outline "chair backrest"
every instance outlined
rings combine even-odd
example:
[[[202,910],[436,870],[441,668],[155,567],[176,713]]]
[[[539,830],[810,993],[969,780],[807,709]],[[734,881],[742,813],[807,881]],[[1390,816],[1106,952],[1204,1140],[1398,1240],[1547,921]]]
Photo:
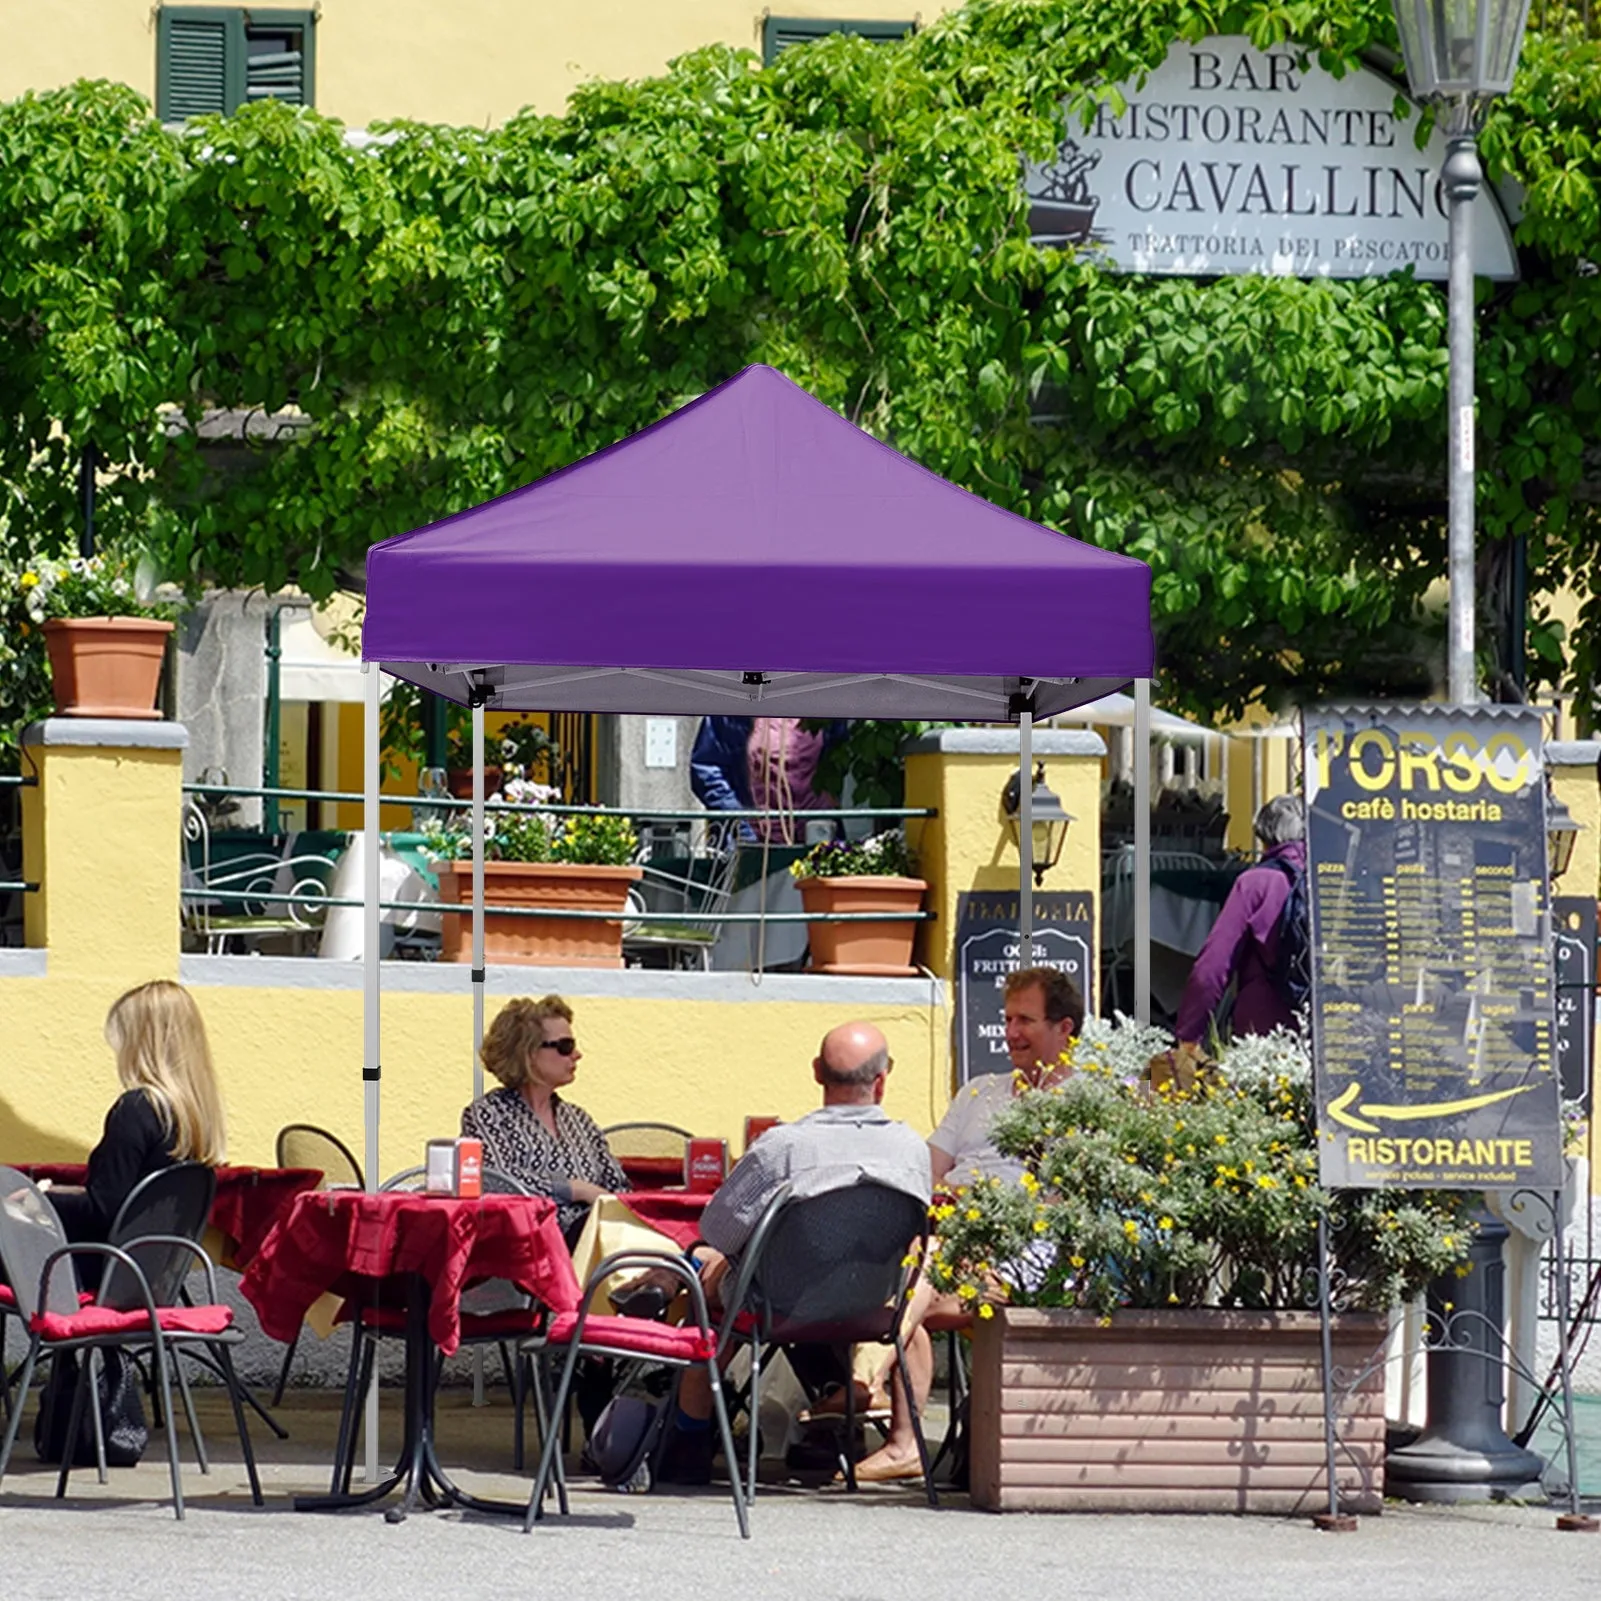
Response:
[[[60,1220],[44,1193],[25,1175],[10,1167],[0,1167],[0,1260],[16,1298],[18,1312],[27,1320],[40,1310],[38,1299],[40,1279],[48,1256],[68,1243]],[[78,1309],[76,1280],[70,1262],[62,1261],[52,1274],[44,1310],[69,1316]]]
[[[629,1157],[672,1159],[681,1162],[684,1155],[685,1142],[694,1137],[688,1130],[663,1122],[640,1121],[614,1124],[601,1131],[613,1153],[620,1161]]]
[[[927,1203],[917,1197],[870,1180],[811,1197],[790,1197],[748,1247],[754,1252],[749,1302],[762,1318],[767,1337],[776,1342],[861,1342],[888,1339],[897,1325],[928,1228]]]
[[[330,1132],[312,1125],[290,1124],[279,1130],[276,1142],[276,1162],[280,1168],[302,1168],[323,1172],[322,1187],[347,1184],[364,1189],[365,1183],[361,1166],[347,1146]]]
[[[181,1162],[145,1177],[123,1202],[109,1232],[108,1243],[125,1249],[142,1271],[158,1306],[173,1305],[189,1273],[201,1265],[194,1253],[173,1245],[133,1243],[157,1234],[199,1242],[208,1221],[216,1190],[215,1170],[199,1162]],[[132,1273],[120,1262],[108,1259],[96,1304],[122,1311],[144,1309],[144,1293]]]

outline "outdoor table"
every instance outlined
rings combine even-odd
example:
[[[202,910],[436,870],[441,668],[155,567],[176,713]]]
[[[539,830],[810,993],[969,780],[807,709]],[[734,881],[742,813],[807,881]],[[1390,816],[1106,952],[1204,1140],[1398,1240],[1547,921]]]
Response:
[[[405,1304],[405,1438],[392,1476],[364,1492],[296,1497],[297,1510],[330,1510],[372,1504],[403,1488],[403,1501],[386,1515],[398,1523],[420,1500],[432,1507],[447,1501],[482,1511],[523,1514],[525,1507],[473,1497],[453,1483],[440,1466],[434,1444],[434,1397],[438,1368],[435,1353],[453,1355],[461,1340],[460,1292],[475,1281],[507,1278],[555,1312],[576,1310],[580,1292],[553,1203],[543,1198],[495,1194],[469,1200],[406,1192],[325,1191],[300,1195],[266,1240],[242,1280],[242,1292],[256,1309],[265,1333],[287,1343],[313,1302],[325,1292]]]
[[[221,1265],[244,1269],[259,1250],[263,1241],[298,1194],[316,1189],[324,1176],[319,1170],[294,1168],[282,1169],[220,1165],[216,1170],[216,1191],[209,1222],[220,1237],[220,1249],[212,1253]],[[41,1178],[63,1186],[82,1186],[86,1181],[87,1165],[83,1163],[8,1163],[37,1183]]]

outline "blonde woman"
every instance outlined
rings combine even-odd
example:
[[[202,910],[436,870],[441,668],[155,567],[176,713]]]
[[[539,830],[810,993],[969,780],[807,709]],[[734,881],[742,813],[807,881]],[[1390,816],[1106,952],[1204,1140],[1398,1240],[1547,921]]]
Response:
[[[106,1115],[102,1138],[90,1155],[83,1189],[56,1187],[50,1196],[73,1243],[104,1241],[123,1202],[142,1179],[181,1160],[218,1166],[225,1158],[224,1114],[203,1022],[193,998],[178,984],[160,979],[125,992],[109,1009],[104,1036],[114,1052],[123,1092]]]
[[[572,1008],[560,996],[548,995],[541,999],[515,998],[498,1013],[486,1034],[480,1052],[485,1068],[503,1085],[463,1109],[461,1135],[482,1140],[484,1164],[519,1180],[533,1192],[556,1200],[560,1225],[570,1244],[581,1230],[591,1203],[601,1194],[627,1190],[628,1181],[592,1116],[557,1093],[573,1082],[582,1054],[574,1037]]]

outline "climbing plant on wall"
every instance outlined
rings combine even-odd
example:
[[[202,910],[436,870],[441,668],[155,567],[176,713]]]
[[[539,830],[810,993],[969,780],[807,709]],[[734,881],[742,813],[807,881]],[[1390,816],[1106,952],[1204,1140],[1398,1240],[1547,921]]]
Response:
[[[1007,507],[1150,562],[1167,698],[1203,713],[1237,709],[1251,699],[1427,689],[1438,660],[1427,590],[1443,567],[1445,342],[1444,289],[1403,275],[1365,282],[1142,278],[1029,244],[1017,163],[1052,151],[1062,124],[1162,60],[1174,39],[1245,33],[1261,47],[1289,40],[1338,72],[1395,44],[1387,0],[980,0],[888,48],[841,34],[786,52],[766,70],[747,52],[707,47],[650,81],[584,85],[561,119],[526,114],[493,131],[391,123],[352,139],[330,118],[272,103],[165,131],[129,89],[89,82],[0,106],[0,462],[10,543],[58,549],[75,537],[74,470],[85,444],[98,453],[104,535],[155,551],[170,578],[312,591],[358,586],[370,542],[506,491],[625,435],[752,361],[768,361],[919,461]],[[1515,93],[1493,112],[1482,143],[1490,169],[1522,190],[1521,282],[1480,288],[1481,540],[1486,571],[1521,537],[1536,598],[1528,661],[1596,702],[1601,478],[1601,216],[1601,49],[1574,8],[1537,10]],[[1564,641],[1539,600],[1571,577],[1587,597],[1583,636]]]

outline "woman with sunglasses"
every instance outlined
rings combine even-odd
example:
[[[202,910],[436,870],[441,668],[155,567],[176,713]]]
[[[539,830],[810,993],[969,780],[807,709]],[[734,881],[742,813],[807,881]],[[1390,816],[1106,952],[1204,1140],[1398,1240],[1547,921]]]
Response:
[[[556,1200],[560,1226],[571,1245],[582,1229],[591,1203],[601,1194],[627,1190],[628,1180],[591,1115],[556,1092],[573,1082],[582,1055],[572,1032],[573,1009],[559,996],[548,995],[539,1000],[513,999],[499,1012],[486,1033],[480,1052],[485,1068],[504,1086],[471,1103],[462,1113],[461,1134],[482,1141],[484,1165],[514,1177],[533,1192]]]

